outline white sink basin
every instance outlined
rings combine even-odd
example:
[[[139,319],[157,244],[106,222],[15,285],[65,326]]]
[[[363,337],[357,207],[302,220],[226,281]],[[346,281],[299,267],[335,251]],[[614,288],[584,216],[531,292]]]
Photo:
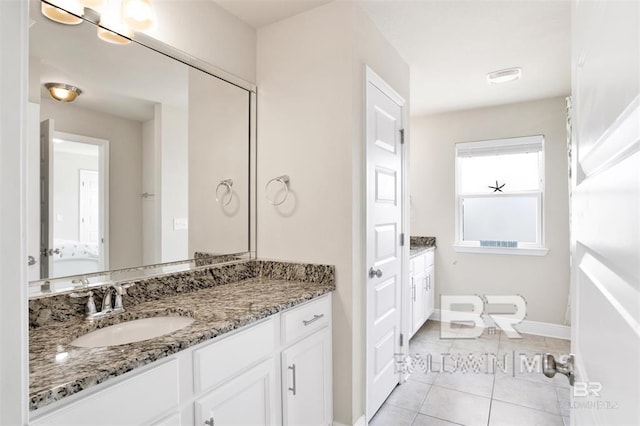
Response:
[[[161,317],[154,317],[128,321],[93,331],[82,336],[69,343],[74,346],[88,348],[112,346],[142,341],[168,334],[183,328],[193,323],[194,319],[182,316],[165,316]]]

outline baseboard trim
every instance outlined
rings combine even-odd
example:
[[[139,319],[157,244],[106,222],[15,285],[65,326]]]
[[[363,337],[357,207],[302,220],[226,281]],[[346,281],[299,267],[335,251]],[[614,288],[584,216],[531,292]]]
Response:
[[[365,415],[363,415],[352,425],[355,426],[366,426],[366,422]],[[333,426],[349,426],[338,422],[333,422]]]
[[[550,323],[526,320],[524,320],[515,327],[519,332],[523,333],[556,338],[570,340],[571,336],[571,330],[570,326]],[[441,314],[440,309],[435,309],[433,314],[429,319],[437,321],[441,321]]]

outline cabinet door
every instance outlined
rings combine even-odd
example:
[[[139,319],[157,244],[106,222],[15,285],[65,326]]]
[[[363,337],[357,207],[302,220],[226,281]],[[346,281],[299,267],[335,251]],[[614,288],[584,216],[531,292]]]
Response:
[[[273,359],[269,359],[227,383],[217,388],[195,402],[195,412],[196,418],[195,425],[200,426],[249,425],[255,426],[264,425],[274,425],[278,424],[276,397],[277,393],[276,382],[276,369]]]
[[[412,280],[411,296],[412,298],[412,334],[416,332],[421,327],[425,320],[425,310],[424,306],[425,294],[424,290],[425,284],[425,278],[426,276],[424,271],[420,271],[415,273]]]
[[[426,321],[433,313],[434,311],[435,298],[434,281],[434,266],[428,267],[426,272],[424,281],[425,285],[424,302],[423,300],[424,308],[424,317]]]
[[[331,339],[328,327],[323,329],[285,350],[282,355],[283,424],[287,426],[328,425],[331,421],[332,402],[331,375]]]

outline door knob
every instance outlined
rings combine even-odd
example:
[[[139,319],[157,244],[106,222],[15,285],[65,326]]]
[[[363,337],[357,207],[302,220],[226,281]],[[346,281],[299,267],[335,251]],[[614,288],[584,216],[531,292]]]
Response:
[[[382,272],[381,269],[374,269],[372,266],[369,271],[369,277],[372,278],[376,277],[380,278],[382,276]]]
[[[37,262],[34,256],[29,255],[28,258],[28,266],[32,266],[36,264]]]

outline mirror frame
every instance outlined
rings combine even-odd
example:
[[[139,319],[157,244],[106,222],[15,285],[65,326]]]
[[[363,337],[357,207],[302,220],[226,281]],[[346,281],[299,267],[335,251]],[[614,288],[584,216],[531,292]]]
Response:
[[[189,54],[143,33],[135,33],[131,41],[155,52],[203,72],[213,77],[244,90],[249,93],[249,206],[248,252],[228,254],[236,258],[232,260],[224,260],[220,262],[207,262],[202,258],[191,258],[179,261],[135,266],[128,268],[101,271],[84,274],[35,280],[28,283],[28,291],[29,299],[48,297],[53,295],[66,293],[89,287],[100,287],[117,282],[142,279],[205,268],[215,263],[242,261],[256,258],[257,235],[257,86],[216,66]],[[84,16],[77,16],[92,25],[98,26],[98,13],[86,7]],[[89,279],[89,284],[72,283],[80,277]],[[213,258],[228,255],[226,254],[215,254]],[[45,0],[40,0],[45,3],[51,4]]]

